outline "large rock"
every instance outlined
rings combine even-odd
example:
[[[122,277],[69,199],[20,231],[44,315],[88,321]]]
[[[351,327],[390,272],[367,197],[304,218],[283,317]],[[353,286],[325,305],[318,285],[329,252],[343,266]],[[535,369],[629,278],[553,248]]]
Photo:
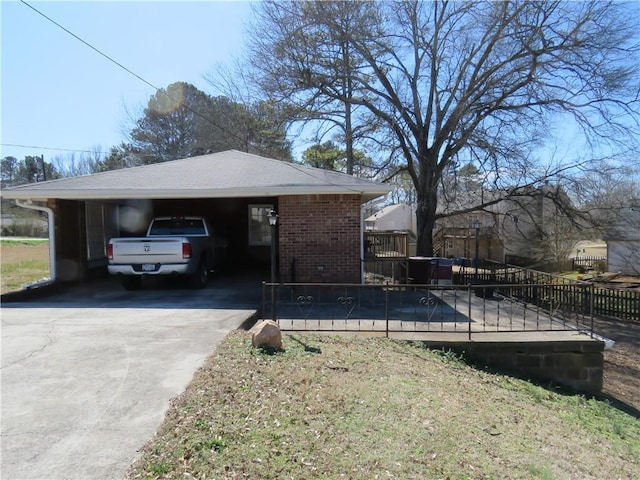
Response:
[[[252,345],[255,347],[260,347],[275,351],[282,350],[282,338],[280,329],[277,323],[271,320],[264,320],[256,325],[253,330],[252,341]]]

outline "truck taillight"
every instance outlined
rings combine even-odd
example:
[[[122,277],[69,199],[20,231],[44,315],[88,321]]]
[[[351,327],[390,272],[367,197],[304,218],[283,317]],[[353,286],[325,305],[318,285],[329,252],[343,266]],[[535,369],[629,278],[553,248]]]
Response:
[[[109,260],[113,260],[113,245],[112,243],[108,243],[107,246],[107,256]]]
[[[183,259],[188,259],[192,257],[192,247],[190,243],[182,243],[182,253]]]

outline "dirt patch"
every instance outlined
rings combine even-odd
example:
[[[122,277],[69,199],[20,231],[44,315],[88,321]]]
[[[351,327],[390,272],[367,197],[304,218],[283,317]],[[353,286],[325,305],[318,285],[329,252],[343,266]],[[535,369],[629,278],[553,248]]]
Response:
[[[604,393],[640,410],[640,324],[606,319],[596,319],[594,323],[594,331],[615,341],[615,347],[604,352]]]

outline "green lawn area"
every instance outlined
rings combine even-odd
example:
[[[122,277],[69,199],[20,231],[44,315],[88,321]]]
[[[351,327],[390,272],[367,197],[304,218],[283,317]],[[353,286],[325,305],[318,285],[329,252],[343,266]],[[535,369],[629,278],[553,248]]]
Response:
[[[9,240],[5,239],[0,241],[0,274],[1,278],[0,293],[6,293],[19,290],[26,284],[32,282],[37,281],[50,276],[49,269],[49,258],[48,239]]]
[[[418,345],[378,338],[284,335],[285,351],[273,356],[251,347],[251,337],[247,332],[232,332],[196,374],[187,391],[173,401],[163,424],[128,474],[129,479],[153,478],[270,479],[280,478],[355,479],[394,478],[403,479],[634,479],[640,470],[640,421],[600,401],[545,388],[522,380],[473,368],[451,354],[430,351]]]

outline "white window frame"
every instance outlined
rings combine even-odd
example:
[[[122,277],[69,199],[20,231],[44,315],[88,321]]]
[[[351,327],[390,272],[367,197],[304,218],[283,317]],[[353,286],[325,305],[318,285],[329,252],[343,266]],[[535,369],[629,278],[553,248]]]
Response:
[[[250,204],[248,207],[248,244],[251,246],[263,246],[271,244],[271,229],[268,216],[269,212],[274,209],[274,204]],[[260,221],[258,228],[262,238],[256,238],[256,229],[253,223],[255,221]],[[261,209],[261,212],[253,212],[257,209]]]

